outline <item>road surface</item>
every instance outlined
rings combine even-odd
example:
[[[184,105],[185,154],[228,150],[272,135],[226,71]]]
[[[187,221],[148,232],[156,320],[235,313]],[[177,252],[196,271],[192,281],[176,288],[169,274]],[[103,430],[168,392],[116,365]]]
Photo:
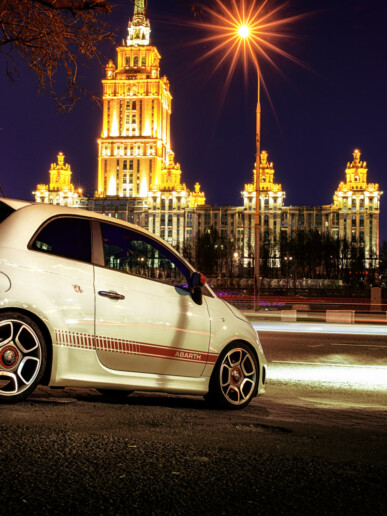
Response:
[[[19,514],[82,514],[125,515],[142,514],[233,515],[237,513],[249,515],[351,515],[368,514],[384,516],[387,510],[385,490],[386,478],[386,393],[372,383],[360,385],[355,381],[360,367],[385,367],[385,337],[376,336],[365,339],[355,337],[270,332],[262,331],[261,337],[269,362],[269,377],[266,395],[256,399],[243,411],[211,411],[202,398],[156,394],[135,393],[123,401],[113,401],[93,390],[39,388],[29,400],[14,406],[0,405],[0,514],[5,516]],[[338,373],[342,369],[352,370],[353,378],[334,382],[332,378],[319,378],[320,363]],[[289,377],[289,371],[296,365],[292,375],[306,368],[313,368],[312,381],[305,377]]]

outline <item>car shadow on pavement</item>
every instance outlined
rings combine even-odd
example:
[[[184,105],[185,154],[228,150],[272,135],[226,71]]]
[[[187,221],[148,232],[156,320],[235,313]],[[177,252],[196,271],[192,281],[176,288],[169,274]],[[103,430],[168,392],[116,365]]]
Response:
[[[201,410],[218,410],[201,397],[170,395],[166,394],[136,392],[123,398],[115,399],[113,397],[104,395],[97,393],[93,396],[84,397],[82,396],[77,396],[77,399],[87,402],[125,405],[138,406],[147,406],[164,407],[190,409]]]
[[[113,395],[102,394],[98,390],[91,388],[51,388],[43,386],[39,386],[34,392],[28,401],[43,403],[56,403],[60,404],[67,403],[81,402],[97,404],[146,407],[164,407],[176,409],[191,409],[197,411],[209,411],[219,413],[230,413],[230,410],[219,408],[210,404],[202,396],[182,395],[169,394],[165,393],[136,391],[126,396],[119,396],[115,398]],[[243,412],[247,413],[251,411],[257,412],[257,407],[249,406],[244,408]],[[263,416],[267,415],[268,410],[262,406]]]

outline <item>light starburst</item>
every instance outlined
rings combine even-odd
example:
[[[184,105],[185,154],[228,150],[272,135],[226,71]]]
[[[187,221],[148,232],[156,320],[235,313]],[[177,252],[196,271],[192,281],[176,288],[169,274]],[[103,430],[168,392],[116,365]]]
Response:
[[[280,42],[292,36],[290,31],[291,25],[305,16],[304,14],[291,16],[282,15],[288,3],[283,2],[275,8],[270,6],[274,3],[270,0],[252,0],[248,2],[244,0],[215,0],[215,7],[203,7],[211,21],[200,24],[209,34],[198,41],[202,43],[211,43],[213,47],[199,58],[218,57],[213,73],[223,65],[228,64],[228,70],[226,84],[228,86],[238,62],[242,61],[246,77],[248,70],[248,64],[252,63],[261,77],[265,90],[267,91],[261,71],[261,61],[266,61],[282,74],[282,70],[275,60],[275,55],[280,56],[304,66],[302,62],[281,47]]]

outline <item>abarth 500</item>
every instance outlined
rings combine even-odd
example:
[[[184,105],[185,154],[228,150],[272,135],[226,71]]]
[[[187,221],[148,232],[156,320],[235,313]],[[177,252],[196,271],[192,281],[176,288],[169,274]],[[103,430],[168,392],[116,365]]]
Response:
[[[26,399],[39,384],[55,387],[91,387],[111,396],[126,395],[135,390],[198,395],[202,395],[210,402],[224,408],[242,409],[256,396],[263,393],[266,374],[266,360],[256,332],[248,321],[238,310],[217,297],[206,282],[206,278],[198,272],[166,242],[140,227],[106,216],[79,209],[2,199],[0,203],[0,402],[12,403]]]

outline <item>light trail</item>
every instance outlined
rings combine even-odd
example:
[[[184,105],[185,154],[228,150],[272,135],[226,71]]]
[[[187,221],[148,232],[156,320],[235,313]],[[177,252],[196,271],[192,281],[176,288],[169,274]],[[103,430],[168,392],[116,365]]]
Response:
[[[307,384],[310,386],[329,387],[335,390],[339,389],[375,391],[387,393],[387,366],[372,366],[352,364],[334,364],[306,362],[286,362],[274,361],[269,363],[268,367],[267,380],[269,386],[271,381]]]
[[[365,344],[354,344],[336,343],[329,343],[329,345],[334,346],[343,347],[341,346],[352,347],[357,347],[376,348],[385,348],[387,347],[387,343],[386,345]]]
[[[380,357],[374,365],[368,364],[348,363],[348,355],[340,355],[341,359],[334,363],[327,362],[325,357],[316,350],[315,361],[291,360],[291,353],[288,360],[273,360],[269,362],[267,376],[269,381],[293,384],[304,384],[318,388],[327,388],[335,390],[371,391],[382,393],[387,393],[387,366],[380,363]],[[387,329],[386,325],[340,324],[328,323],[324,324],[314,323],[293,323],[262,321],[252,323],[257,332],[307,333],[325,335],[387,336]],[[387,349],[387,340],[386,343],[370,344],[333,343],[325,342],[323,346],[333,346],[337,348],[343,346],[359,350],[363,348],[365,354],[370,348]]]
[[[376,335],[387,336],[387,325],[382,326],[378,325],[353,324],[349,325],[328,323],[324,324],[314,323],[293,323],[262,321],[255,321],[251,323],[256,331],[296,333],[338,334],[357,335]]]

